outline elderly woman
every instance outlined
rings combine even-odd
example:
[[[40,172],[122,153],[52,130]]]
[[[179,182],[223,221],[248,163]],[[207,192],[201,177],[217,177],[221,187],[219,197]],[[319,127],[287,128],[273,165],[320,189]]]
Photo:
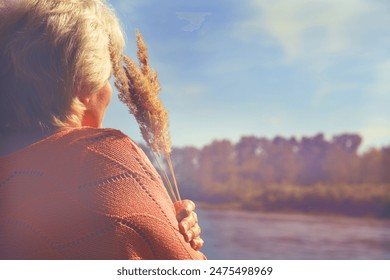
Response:
[[[141,149],[128,137],[118,130],[101,128],[103,116],[113,94],[109,81],[113,68],[118,67],[124,44],[123,34],[117,19],[112,10],[101,0],[15,0],[0,2],[0,233],[0,259],[203,259],[204,255],[198,251],[203,243],[199,236],[200,232],[192,201],[184,201],[172,205],[159,176]]]

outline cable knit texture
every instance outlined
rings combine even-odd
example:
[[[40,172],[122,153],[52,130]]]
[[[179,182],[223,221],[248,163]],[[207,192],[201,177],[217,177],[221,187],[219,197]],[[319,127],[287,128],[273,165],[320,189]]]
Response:
[[[110,129],[77,128],[63,130],[20,150],[8,155],[0,157],[0,259],[204,259],[203,254],[192,249],[179,232],[174,208],[159,176],[141,149],[128,137],[118,130]]]

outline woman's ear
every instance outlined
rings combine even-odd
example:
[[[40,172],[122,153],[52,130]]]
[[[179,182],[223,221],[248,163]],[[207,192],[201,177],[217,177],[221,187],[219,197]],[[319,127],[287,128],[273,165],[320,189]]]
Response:
[[[78,98],[83,105],[87,107],[88,107],[89,104],[91,99],[90,96],[86,95],[78,95]]]

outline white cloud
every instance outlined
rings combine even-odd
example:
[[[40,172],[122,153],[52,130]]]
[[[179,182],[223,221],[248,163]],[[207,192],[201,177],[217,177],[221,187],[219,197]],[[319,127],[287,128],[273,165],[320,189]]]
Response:
[[[388,47],[390,47],[390,32],[384,28],[385,24],[389,23],[390,17],[385,1],[357,0],[296,0],[292,1],[276,0],[251,0],[248,12],[251,16],[242,20],[236,26],[233,33],[236,37],[244,41],[252,40],[262,45],[269,45],[278,46],[282,52],[281,62],[289,64],[299,63],[308,73],[307,79],[311,81],[315,88],[312,102],[317,105],[324,99],[335,93],[343,94],[351,91],[362,92],[372,101],[376,103],[389,100],[390,92],[390,62],[388,54]],[[347,76],[351,77],[356,74],[356,80],[344,79],[336,76],[339,70]]]
[[[280,44],[284,52],[286,61],[289,62],[299,59],[311,59],[313,56],[318,59],[321,54],[330,54],[352,49],[356,36],[359,36],[359,19],[365,14],[380,11],[378,7],[366,0],[319,0],[315,1],[309,0],[297,0],[293,1],[275,0],[271,1],[265,0],[251,0],[251,8],[254,15],[250,18],[239,23],[235,31],[236,35],[245,40],[252,38],[256,40],[262,36],[270,36],[270,38]]]

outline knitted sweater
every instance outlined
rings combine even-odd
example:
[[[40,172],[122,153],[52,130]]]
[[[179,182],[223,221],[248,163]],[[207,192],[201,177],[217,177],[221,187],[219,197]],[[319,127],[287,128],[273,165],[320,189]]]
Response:
[[[74,128],[60,131],[42,140],[8,155],[0,157],[0,259],[204,259],[203,254],[192,249],[179,231],[174,208],[159,176],[141,149],[129,138],[119,131],[111,129]]]

